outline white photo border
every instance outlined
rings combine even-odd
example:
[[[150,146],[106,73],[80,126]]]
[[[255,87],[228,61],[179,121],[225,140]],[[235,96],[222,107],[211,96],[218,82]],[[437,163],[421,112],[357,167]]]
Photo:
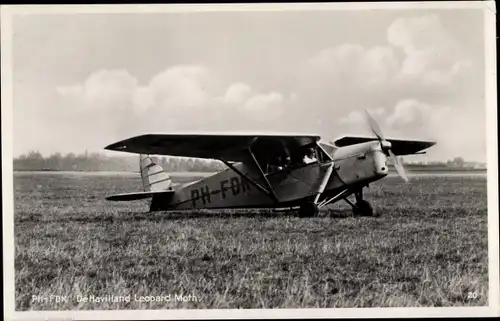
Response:
[[[29,5],[1,6],[1,56],[2,106],[1,110],[2,132],[2,170],[4,281],[4,315],[7,320],[45,320],[76,319],[83,320],[152,319],[184,319],[275,318],[307,318],[366,317],[370,318],[393,317],[444,317],[461,316],[488,317],[500,315],[499,304],[499,242],[498,175],[497,111],[496,74],[496,33],[495,22],[496,10],[494,1],[440,1],[438,2],[410,2],[302,3],[179,5],[175,4],[143,5]],[[156,310],[130,310],[58,311],[15,311],[14,230],[13,160],[12,83],[12,17],[21,14],[68,14],[91,13],[134,13],[212,11],[275,11],[362,10],[372,10],[375,9],[393,10],[410,9],[484,9],[484,15],[486,103],[487,169],[489,279],[489,306],[481,307],[398,308],[281,309],[220,309]]]

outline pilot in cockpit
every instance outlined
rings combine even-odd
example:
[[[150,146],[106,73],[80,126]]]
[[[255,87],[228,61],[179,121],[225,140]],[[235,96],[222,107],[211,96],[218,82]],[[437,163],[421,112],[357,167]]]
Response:
[[[278,172],[284,169],[285,167],[285,163],[282,156],[277,156],[269,162],[267,166],[267,173],[271,173]]]
[[[303,159],[303,163],[305,164],[309,164],[317,161],[316,154],[314,148],[309,148],[306,152],[306,153]]]

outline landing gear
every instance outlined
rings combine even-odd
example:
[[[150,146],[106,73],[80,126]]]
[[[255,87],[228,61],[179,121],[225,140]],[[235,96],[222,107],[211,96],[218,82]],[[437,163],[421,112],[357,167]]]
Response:
[[[332,202],[342,199],[346,201],[352,208],[354,216],[362,216],[377,217],[381,215],[375,212],[369,202],[363,199],[363,187],[359,187],[353,194],[353,190],[346,189],[334,196],[325,198],[321,202],[317,203],[318,199],[317,197],[314,201],[308,200],[308,202],[301,205],[298,214],[299,217],[314,217],[319,215],[319,209],[323,207]],[[354,194],[356,200],[355,203],[348,199],[348,195]]]
[[[376,217],[380,216],[378,213],[374,212],[373,208],[369,202],[363,199],[363,191],[361,188],[360,190],[354,193],[356,199],[356,203],[354,204],[346,198],[343,199],[350,204],[353,210],[354,217],[355,216],[365,216]]]
[[[299,217],[313,217],[318,216],[319,212],[319,209],[317,205],[313,203],[306,203],[301,206],[298,213],[299,215]]]
[[[355,216],[376,216],[371,205],[368,201],[362,200],[360,201],[358,201],[353,208],[353,212]]]

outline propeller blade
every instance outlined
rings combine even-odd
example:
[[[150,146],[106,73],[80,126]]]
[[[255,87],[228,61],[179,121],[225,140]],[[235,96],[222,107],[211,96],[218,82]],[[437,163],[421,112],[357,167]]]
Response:
[[[377,122],[367,110],[365,110],[365,112],[367,116],[368,122],[370,126],[371,130],[376,137],[380,140],[385,140],[383,136],[382,132]]]
[[[390,148],[390,143],[386,141],[378,124],[371,114],[365,109],[365,114],[366,112],[368,122],[370,126],[371,130],[375,136],[379,139],[382,149],[388,152],[392,160],[394,166],[398,174],[405,182],[409,181],[404,168],[402,164]]]
[[[404,168],[402,164],[392,151],[392,150],[389,149],[388,151],[391,158],[394,166],[397,172],[402,179],[406,182],[408,182],[409,181],[407,176],[406,175]]]

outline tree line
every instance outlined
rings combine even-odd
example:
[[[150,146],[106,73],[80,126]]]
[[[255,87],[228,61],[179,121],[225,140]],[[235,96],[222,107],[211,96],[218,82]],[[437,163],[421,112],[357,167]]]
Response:
[[[42,170],[47,171],[130,171],[135,172],[139,171],[139,155],[114,156],[108,156],[97,153],[86,153],[78,154],[70,153],[63,155],[57,152],[45,158],[39,151],[32,151],[14,158],[14,170],[19,171],[38,171]],[[162,157],[158,156],[154,158],[157,164],[161,165],[167,172],[216,172],[227,168],[222,162],[216,160],[178,157]],[[454,159],[442,162],[408,162],[402,160],[405,166],[426,168],[426,169],[447,167],[454,168],[465,168],[471,166],[460,157]],[[388,164],[392,160],[388,158]]]
[[[13,166],[15,171],[116,171],[131,171],[135,172],[139,171],[139,155],[129,156],[108,156],[97,153],[86,153],[79,154],[69,153],[65,155],[58,153],[45,157],[38,151],[32,151],[14,158]],[[227,168],[222,162],[215,160],[175,157],[153,157],[157,164],[161,165],[166,172],[215,172]]]

